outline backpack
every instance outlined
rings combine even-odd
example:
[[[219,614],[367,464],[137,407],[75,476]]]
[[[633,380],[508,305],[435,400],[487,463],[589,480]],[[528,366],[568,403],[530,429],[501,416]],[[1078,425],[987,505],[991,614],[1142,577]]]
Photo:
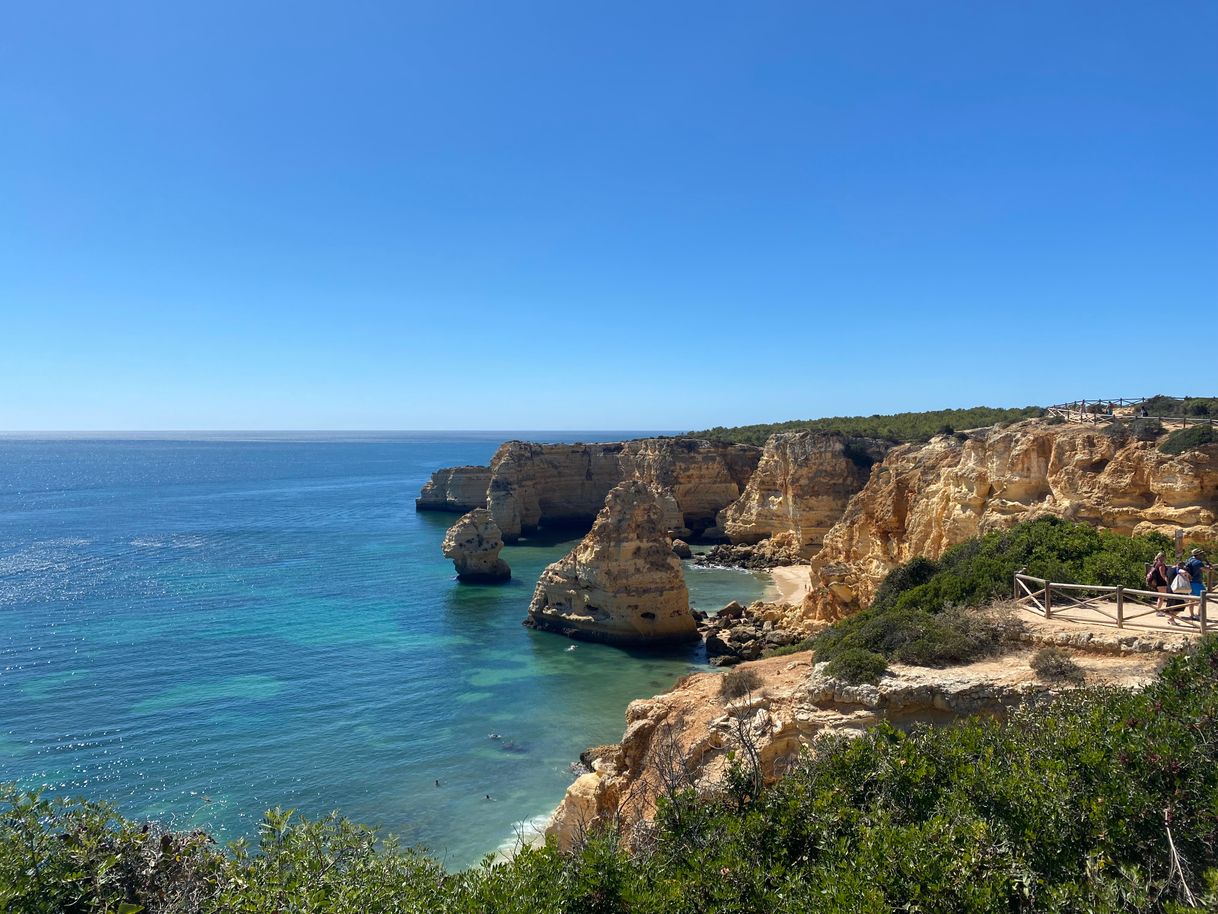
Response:
[[[1157,566],[1152,566],[1145,576],[1145,584],[1149,587],[1154,587],[1160,584]]]

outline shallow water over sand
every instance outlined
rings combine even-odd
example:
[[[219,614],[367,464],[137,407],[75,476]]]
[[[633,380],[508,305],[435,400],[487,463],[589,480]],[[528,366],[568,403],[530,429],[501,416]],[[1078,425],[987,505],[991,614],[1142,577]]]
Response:
[[[427,845],[452,866],[468,864],[512,836],[514,825],[550,811],[571,779],[570,766],[584,747],[618,739],[629,700],[661,691],[702,660],[691,651],[650,654],[569,641],[521,626],[537,574],[572,542],[538,537],[504,549],[515,578],[506,586],[457,586],[438,546],[452,515],[415,514],[412,501],[431,470],[444,465],[485,463],[503,438],[615,440],[631,432],[556,436],[534,433],[446,434],[203,440],[0,440],[0,778],[116,801],[127,815],[167,817],[180,826],[201,826],[225,839],[250,834],[263,808],[283,804],[316,816],[333,809]],[[760,597],[768,578],[736,571],[689,569],[692,601],[703,610]]]

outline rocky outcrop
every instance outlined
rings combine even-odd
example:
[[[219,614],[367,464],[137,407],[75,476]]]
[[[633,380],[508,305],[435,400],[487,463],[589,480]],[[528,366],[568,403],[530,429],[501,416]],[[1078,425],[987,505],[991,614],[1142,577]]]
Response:
[[[416,510],[461,513],[486,506],[487,490],[492,472],[489,467],[475,466],[461,466],[442,469],[433,473],[430,479],[423,487],[416,501]]]
[[[722,789],[731,753],[740,759],[744,739],[756,750],[761,778],[771,784],[795,763],[802,749],[824,731],[856,735],[884,720],[902,729],[922,722],[945,723],[972,714],[1002,715],[1021,704],[1042,699],[1071,686],[1040,681],[1030,667],[1032,651],[1019,649],[1001,658],[946,670],[893,666],[878,685],[855,686],[826,676],[823,665],[813,666],[809,652],[748,663],[760,683],[741,699],[727,701],[720,693],[721,675],[697,674],[681,679],[670,693],[630,703],[626,713],[626,729],[620,744],[589,751],[582,757],[589,770],[570,786],[547,831],[566,850],[598,827],[618,823],[628,844],[644,834],[658,798],[668,791],[689,788],[705,793]],[[1075,658],[1084,671],[1086,683],[1136,688],[1152,681],[1163,655],[1108,656],[1080,655]]]
[[[760,457],[760,450],[750,446],[713,443],[696,439],[675,438],[669,439],[642,439],[620,443],[553,445],[513,441],[502,444],[492,461],[486,503],[508,542],[541,526],[588,526],[598,514],[609,491],[621,481],[639,480],[655,487],[665,528],[678,537],[694,535],[714,523],[716,514],[740,495]]]
[[[789,607],[757,601],[746,607],[733,600],[715,614],[700,616],[698,628],[704,639],[709,662],[715,666],[731,666],[747,661],[759,659],[766,652],[791,645],[801,640],[801,636],[782,627],[781,622],[789,611]]]
[[[866,485],[873,465],[882,459],[890,446],[889,442],[834,433],[799,431],[773,434],[766,442],[760,460],[741,497],[721,512],[717,521],[733,544],[753,544],[780,534],[793,534],[799,556],[806,559],[818,551],[828,530],[837,522],[851,497]]]
[[[443,555],[453,560],[457,573],[458,580],[471,583],[495,583],[509,580],[511,576],[510,567],[499,555],[504,543],[499,530],[486,508],[477,508],[464,515],[448,530],[442,544]]]
[[[636,480],[618,484],[609,492],[590,532],[567,556],[546,568],[537,585],[525,625],[581,639],[619,643],[651,643],[691,639],[697,636],[695,620],[690,610],[681,562],[673,553],[664,522],[659,493],[651,486]]]
[[[739,545],[725,544],[715,545],[706,552],[694,558],[694,564],[709,566],[723,566],[761,570],[768,570],[776,567],[807,563],[802,554],[797,534],[793,532],[782,532],[752,545]]]
[[[1160,531],[1171,535],[1180,527],[1191,540],[1218,538],[1218,446],[1214,445],[1172,456],[1161,453],[1152,442],[1131,439],[1092,425],[1052,424],[1044,420],[1028,420],[1009,427],[981,430],[965,437],[941,436],[928,443],[898,446],[874,469],[866,486],[851,500],[840,521],[826,534],[821,551],[812,559],[812,587],[795,625],[808,629],[868,606],[884,576],[894,567],[918,555],[937,558],[962,540],[1044,515],[1054,515],[1126,534]]]

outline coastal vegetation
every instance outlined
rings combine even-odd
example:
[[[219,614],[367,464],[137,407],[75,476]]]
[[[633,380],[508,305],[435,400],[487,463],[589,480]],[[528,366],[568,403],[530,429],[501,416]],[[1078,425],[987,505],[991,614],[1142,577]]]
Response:
[[[357,912],[671,914],[759,911],[877,912],[895,910],[997,912],[1175,912],[1212,909],[1218,902],[1218,771],[1218,639],[1210,636],[1190,654],[1173,660],[1144,691],[1080,690],[998,720],[977,717],[948,728],[917,728],[906,735],[884,724],[857,738],[822,737],[784,780],[763,791],[747,776],[730,777],[723,791],[706,797],[687,790],[663,798],[651,837],[629,854],[612,830],[589,835],[570,856],[551,846],[524,850],[515,857],[450,875],[434,860],[335,816],[312,822],[278,809],[266,814],[255,844],[218,848],[202,833],[177,834],[129,821],[102,804],[52,800],[7,787],[0,795],[0,909],[9,912],[110,912],[116,914],[187,912]]]
[[[1142,405],[1150,416],[1163,417],[1218,417],[1218,397],[1172,397],[1160,394],[1148,398]]]
[[[952,434],[961,430],[991,426],[1043,415],[1045,411],[1036,405],[1017,408],[995,408],[981,406],[971,408],[850,417],[837,417],[758,424],[734,427],[718,427],[688,433],[689,437],[723,442],[762,445],[773,433],[809,430],[883,439],[895,442],[924,442],[939,434]]]
[[[1218,434],[1211,425],[1203,425],[1174,430],[1160,445],[1158,450],[1170,455],[1175,455],[1210,444],[1218,443]]]
[[[831,661],[845,678],[859,667],[857,661],[838,663],[840,657],[856,657],[861,650],[891,661],[924,666],[943,666],[969,662],[998,652],[1015,621],[1001,611],[979,609],[1010,595],[1014,573],[1022,568],[1030,575],[1064,583],[1086,583],[1143,588],[1145,565],[1158,551],[1169,551],[1172,543],[1165,535],[1125,536],[1053,517],[1046,517],[965,541],[944,554],[937,562],[920,556],[893,569],[882,582],[870,607],[828,628],[813,640],[818,661]],[[864,677],[851,681],[874,681],[874,661]]]

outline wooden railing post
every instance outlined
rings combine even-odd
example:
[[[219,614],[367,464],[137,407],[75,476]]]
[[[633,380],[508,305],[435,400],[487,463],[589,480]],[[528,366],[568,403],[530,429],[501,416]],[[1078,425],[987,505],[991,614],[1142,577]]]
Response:
[[[1200,596],[1199,615],[1200,632],[1204,636],[1207,632],[1208,625],[1207,620],[1207,591],[1203,589]]]
[[[1118,628],[1123,628],[1124,616],[1124,586],[1116,586],[1116,620]]]
[[[1049,620],[1051,613],[1051,584],[1046,578],[1045,582],[1044,595],[1044,617]]]

